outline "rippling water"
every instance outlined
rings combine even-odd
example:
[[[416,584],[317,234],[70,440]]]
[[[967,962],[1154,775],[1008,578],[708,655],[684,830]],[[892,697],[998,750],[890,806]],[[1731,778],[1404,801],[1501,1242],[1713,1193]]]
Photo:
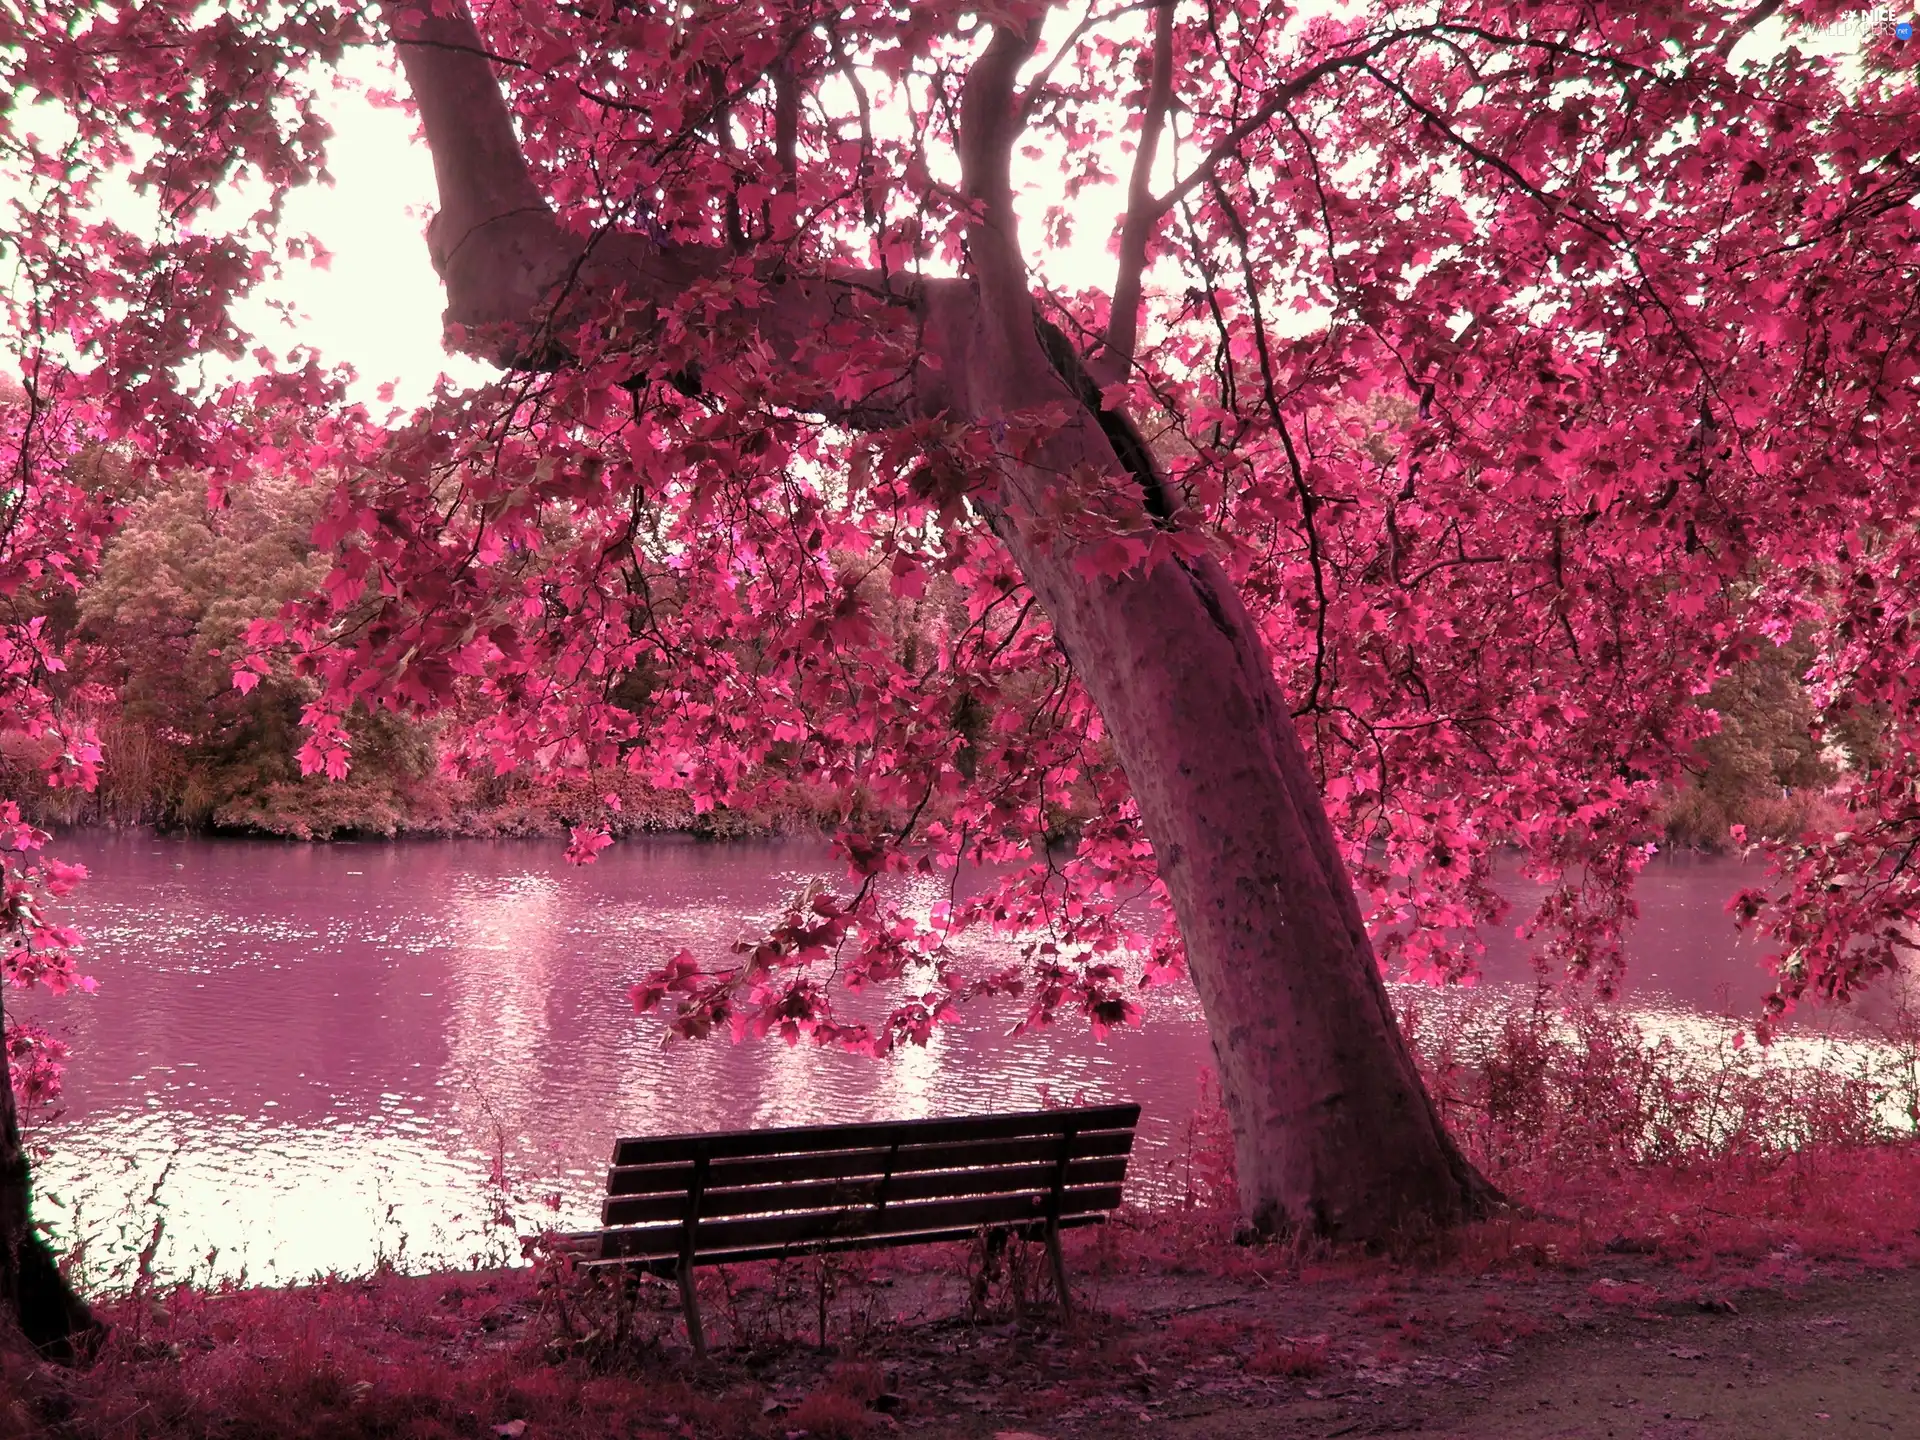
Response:
[[[553,842],[453,842],[316,846],[75,835],[54,847],[94,872],[74,898],[99,994],[34,1007],[70,1038],[75,1053],[59,1115],[34,1126],[42,1216],[85,1245],[88,1274],[110,1285],[163,1221],[153,1264],[160,1275],[295,1280],[323,1271],[517,1256],[510,1229],[494,1222],[501,1178],[523,1223],[590,1226],[613,1136],[1029,1108],[1046,1096],[1142,1102],[1141,1178],[1170,1173],[1209,1049],[1195,999],[1185,987],[1159,993],[1142,1028],[1095,1043],[1080,1024],[1009,1040],[1012,1010],[978,1011],[886,1062],[776,1043],[665,1045],[659,1020],[633,1016],[625,992],[637,975],[684,945],[712,953],[776,908],[827,860],[818,845],[627,842],[584,869],[566,866]],[[1648,874],[1636,943],[1635,1009],[1682,1031],[1705,1012],[1749,1006],[1765,987],[1753,947],[1738,944],[1720,906],[1741,881],[1738,867],[1724,862],[1658,867]],[[1527,979],[1522,947],[1503,939],[1489,957],[1483,1004]]]

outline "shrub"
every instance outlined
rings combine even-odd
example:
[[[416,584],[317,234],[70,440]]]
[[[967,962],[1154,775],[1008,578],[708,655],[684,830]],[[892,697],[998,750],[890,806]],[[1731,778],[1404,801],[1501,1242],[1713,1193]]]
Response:
[[[1920,1014],[1899,1008],[1875,1043],[1818,1036],[1766,1046],[1747,1043],[1736,1021],[1692,1017],[1687,1036],[1648,1033],[1648,1023],[1608,1004],[1583,998],[1564,1002],[1544,983],[1528,1001],[1503,1001],[1478,992],[1401,991],[1396,1008],[1428,1090],[1467,1156],[1509,1194],[1536,1201],[1559,1190],[1591,1186],[1630,1172],[1681,1171],[1734,1163],[1774,1163],[1815,1150],[1864,1147],[1909,1137],[1920,1127]],[[1203,1072],[1198,1106],[1188,1120],[1183,1156],[1175,1163],[1171,1201],[1182,1209],[1232,1209],[1236,1195],[1230,1127],[1211,1072]]]

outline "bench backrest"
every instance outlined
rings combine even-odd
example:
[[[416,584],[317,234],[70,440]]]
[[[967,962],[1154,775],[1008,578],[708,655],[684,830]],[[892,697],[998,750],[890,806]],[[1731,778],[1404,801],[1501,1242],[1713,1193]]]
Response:
[[[789,1254],[965,1238],[983,1226],[1035,1230],[1096,1222],[1119,1203],[1140,1106],[1129,1104],[996,1115],[625,1139],[616,1142],[597,1258],[641,1263],[664,1273],[682,1264],[734,1263]]]

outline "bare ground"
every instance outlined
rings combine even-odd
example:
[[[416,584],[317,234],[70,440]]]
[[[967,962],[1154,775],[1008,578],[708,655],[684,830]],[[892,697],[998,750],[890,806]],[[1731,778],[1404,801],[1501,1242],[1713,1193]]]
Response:
[[[1129,1434],[1214,1440],[1297,1440],[1390,1434],[1441,1440],[1627,1440],[1758,1440],[1810,1436],[1920,1436],[1920,1270],[1808,1265],[1790,1253],[1713,1281],[1654,1258],[1603,1255],[1590,1265],[1465,1274],[1365,1264],[1265,1283],[1160,1275],[1094,1282],[1089,1298],[1109,1313],[1074,1344],[1057,1333],[979,1330],[933,1349],[924,1333],[888,1369],[920,1399],[902,1418],[905,1432],[969,1440],[1068,1440]]]
[[[1174,1376],[1164,1396],[1139,1386],[1140,1408],[1153,1418],[1137,1428],[1154,1436],[1262,1440],[1391,1434],[1435,1440],[1627,1440],[1771,1440],[1781,1436],[1920,1436],[1920,1272],[1817,1277],[1803,1284],[1717,1295],[1718,1309],[1681,1301],[1629,1309],[1593,1302],[1581,1287],[1537,1286],[1525,1303],[1543,1322],[1538,1334],[1502,1347],[1436,1342],[1384,1366],[1364,1360],[1366,1346],[1316,1380],[1261,1383],[1258,1394],[1206,1393],[1208,1380],[1183,1391],[1194,1373]],[[1408,1288],[1409,1313],[1434,1315],[1444,1331],[1489,1298],[1485,1290],[1443,1283]],[[1077,1423],[1037,1431],[1049,1435],[1095,1434],[1102,1426]]]

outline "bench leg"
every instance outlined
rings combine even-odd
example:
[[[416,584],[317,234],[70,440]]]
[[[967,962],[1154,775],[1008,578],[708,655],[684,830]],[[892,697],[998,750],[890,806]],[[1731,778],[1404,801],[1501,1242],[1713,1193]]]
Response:
[[[832,1258],[828,1253],[821,1253],[817,1258],[817,1348],[824,1350],[827,1345],[829,1301],[834,1285],[834,1276],[831,1268]]]
[[[683,1264],[677,1271],[688,1335],[696,1360],[704,1362],[706,1358],[706,1347],[698,1303],[692,1267]]]
[[[1046,1244],[1063,1318],[1070,1326],[1074,1319],[1071,1296],[1064,1265],[1058,1226],[1049,1224],[1046,1231]]]

